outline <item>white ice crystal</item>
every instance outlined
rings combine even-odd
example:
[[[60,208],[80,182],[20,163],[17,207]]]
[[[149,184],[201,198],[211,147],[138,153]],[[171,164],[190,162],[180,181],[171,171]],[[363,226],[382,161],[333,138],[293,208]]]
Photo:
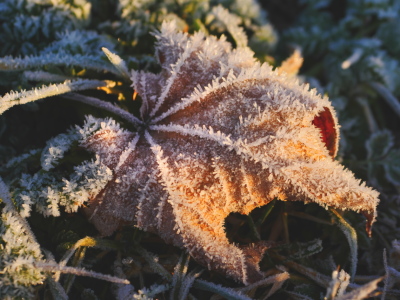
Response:
[[[46,147],[42,153],[41,162],[42,168],[46,171],[52,169],[57,162],[64,157],[64,153],[69,150],[71,146],[74,141],[78,140],[79,136],[75,134],[61,134],[56,137],[48,141]]]
[[[45,278],[42,271],[34,266],[34,262],[41,261],[43,257],[39,246],[32,236],[30,229],[27,229],[23,220],[13,208],[11,199],[9,195],[8,190],[0,177],[0,199],[4,207],[0,216],[0,234],[1,238],[0,249],[0,299],[9,299],[13,296],[16,298],[28,298],[33,297],[33,285],[42,284]]]

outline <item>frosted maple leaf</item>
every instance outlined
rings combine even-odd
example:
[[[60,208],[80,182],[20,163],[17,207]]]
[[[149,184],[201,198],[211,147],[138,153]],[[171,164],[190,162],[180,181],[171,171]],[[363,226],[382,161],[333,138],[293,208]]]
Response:
[[[295,80],[272,70],[270,66],[258,63],[248,48],[233,49],[224,38],[206,37],[200,32],[190,35],[178,32],[174,23],[164,23],[160,32],[156,34],[156,55],[163,70],[158,74],[132,71],[132,78],[134,90],[140,95],[142,102],[136,133],[121,129],[114,121],[89,118],[85,126],[96,129],[81,138],[81,146],[94,153],[112,172],[112,178],[100,193],[92,197],[86,212],[101,233],[107,236],[122,224],[134,224],[142,229],[157,233],[167,242],[186,249],[197,261],[246,284],[263,278],[258,265],[265,248],[261,246],[238,247],[228,241],[224,228],[225,218],[231,213],[249,214],[254,208],[267,204],[274,199],[317,203],[322,206],[361,212],[367,216],[369,226],[375,218],[379,194],[363,184],[333,159],[336,155],[338,139],[338,125],[334,110],[326,97],[322,98],[306,85],[300,85]]]

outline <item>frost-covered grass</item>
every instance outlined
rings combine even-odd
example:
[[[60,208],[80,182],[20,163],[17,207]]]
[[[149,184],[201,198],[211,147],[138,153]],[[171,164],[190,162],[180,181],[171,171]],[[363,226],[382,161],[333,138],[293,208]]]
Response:
[[[235,299],[363,299],[373,295],[378,299],[397,299],[400,295],[400,227],[400,130],[400,2],[396,0],[341,1],[309,0],[269,1],[262,5],[254,0],[202,1],[55,0],[51,1],[25,0],[5,0],[0,3],[0,196],[0,299],[42,299],[46,297],[57,299],[207,299],[213,296]],[[252,62],[239,60],[250,55],[242,47],[248,45],[258,60],[278,66],[296,50],[296,54],[286,61],[286,71],[330,98],[339,120],[341,136],[337,160],[380,193],[377,222],[372,226],[372,238],[365,229],[365,217],[356,213],[325,209],[313,203],[273,201],[248,215],[230,214],[224,226],[229,241],[239,245],[267,241],[267,250],[260,266],[265,278],[258,282],[245,286],[197,263],[183,250],[167,244],[158,236],[122,223],[111,236],[101,237],[84,212],[92,198],[100,194],[114,175],[99,157],[86,152],[78,143],[99,130],[117,131],[126,136],[145,127],[140,119],[147,107],[140,105],[153,99],[141,99],[133,89],[131,78],[137,86],[144,85],[142,72],[159,73],[159,61],[173,58],[153,55],[157,38],[154,34],[165,20],[174,20],[180,30],[191,33],[201,31],[204,36],[224,34],[228,43],[238,49],[235,64],[245,66]],[[214,92],[211,86],[198,88],[177,106],[156,117],[154,123]],[[208,128],[192,127],[191,132],[228,142],[231,138]],[[259,75],[233,72],[224,79],[227,86],[241,76],[245,78]],[[119,170],[138,141],[134,139],[116,165]],[[154,124],[148,128],[187,132],[187,128]],[[205,63],[217,54],[211,46],[201,58]],[[172,68],[171,85],[179,73],[179,61]],[[238,113],[242,127],[251,125],[250,119]],[[166,91],[154,110],[153,118],[167,96]],[[258,139],[251,146],[256,147],[268,139]],[[268,119],[268,115],[259,114],[260,124]],[[301,70],[299,52],[304,60]],[[145,75],[152,85],[153,76]],[[222,84],[216,79],[214,89]]]

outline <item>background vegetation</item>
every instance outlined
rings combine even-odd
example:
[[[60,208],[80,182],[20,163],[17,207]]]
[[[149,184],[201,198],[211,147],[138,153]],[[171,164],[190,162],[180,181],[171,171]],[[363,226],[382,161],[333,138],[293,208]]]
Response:
[[[237,30],[240,25],[248,38],[248,44],[259,60],[277,66],[297,49],[305,59],[298,77],[329,97],[337,111],[341,128],[340,150],[337,159],[381,194],[377,221],[372,230],[372,239],[366,235],[364,217],[353,212],[337,213],[311,204],[274,202],[253,212],[250,217],[231,215],[226,222],[227,236],[236,243],[254,242],[260,239],[271,241],[273,245],[260,265],[271,276],[286,269],[291,276],[270,299],[361,299],[371,294],[386,299],[397,299],[400,295],[397,284],[400,277],[400,231],[398,223],[400,216],[400,69],[400,2],[395,0],[274,0],[258,3],[253,0],[200,0],[196,1],[174,0],[161,1],[153,0],[5,0],[0,3],[0,95],[73,79],[108,80],[119,84],[86,93],[118,105],[136,115],[138,109],[129,83],[122,80],[101,49],[105,47],[123,58],[129,69],[158,70],[153,56],[155,39],[151,34],[165,20],[176,20],[181,29],[190,33],[199,30],[218,36],[224,34],[235,46],[247,42]],[[49,204],[45,202],[32,211],[27,219],[40,247],[32,238],[18,230],[18,216],[8,207],[3,192],[2,215],[0,224],[0,298],[29,298],[48,299],[68,296],[72,299],[101,299],[194,298],[203,299],[220,296],[233,299],[264,298],[271,290],[269,283],[246,289],[216,273],[207,271],[188,258],[182,250],[166,245],[159,237],[128,226],[106,238],[98,238],[95,228],[79,213],[59,211],[59,216],[49,213]],[[18,209],[24,210],[17,198],[27,190],[35,192],[38,200],[43,186],[51,184],[51,180],[25,182],[40,171],[40,155],[48,140],[76,124],[83,124],[84,116],[89,114],[99,117],[111,116],[107,112],[57,97],[12,108],[0,116],[0,174],[7,186]],[[49,177],[61,179],[89,156],[73,148]],[[92,270],[91,274],[71,272],[58,279],[49,275],[55,272],[55,267],[44,265],[44,254],[48,261],[69,261],[68,266]],[[93,272],[109,274],[128,279],[132,285],[100,281]],[[386,275],[376,290],[367,283]],[[343,270],[332,279],[332,269]],[[41,261],[29,268],[24,262]],[[348,295],[353,291],[360,291],[358,298]],[[355,267],[357,263],[357,275],[349,277]],[[275,280],[272,289],[281,281]]]

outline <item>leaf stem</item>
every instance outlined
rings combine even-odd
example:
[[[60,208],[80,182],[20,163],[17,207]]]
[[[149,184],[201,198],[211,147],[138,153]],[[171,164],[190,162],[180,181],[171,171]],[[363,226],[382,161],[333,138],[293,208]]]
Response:
[[[105,101],[96,98],[74,93],[69,93],[62,96],[64,98],[80,102],[106,110],[117,115],[137,128],[141,125],[143,124],[143,122],[130,113],[124,110]]]
[[[382,97],[393,110],[400,118],[400,103],[398,99],[391,93],[391,91],[382,84],[377,82],[370,82],[369,85]]]
[[[293,216],[307,220],[318,223],[326,225],[333,225],[332,222],[327,221],[305,213],[303,212],[291,211],[286,214]]]
[[[356,273],[357,265],[358,258],[357,257],[358,246],[357,239],[357,234],[354,228],[333,208],[330,208],[329,211],[333,217],[337,224],[344,234],[346,238],[348,241],[350,249],[350,272],[351,280],[353,281]]]
[[[275,205],[275,200],[274,200],[268,204],[267,205],[263,214],[260,219],[255,222],[255,225],[258,226],[259,226],[264,222],[271,212]]]

